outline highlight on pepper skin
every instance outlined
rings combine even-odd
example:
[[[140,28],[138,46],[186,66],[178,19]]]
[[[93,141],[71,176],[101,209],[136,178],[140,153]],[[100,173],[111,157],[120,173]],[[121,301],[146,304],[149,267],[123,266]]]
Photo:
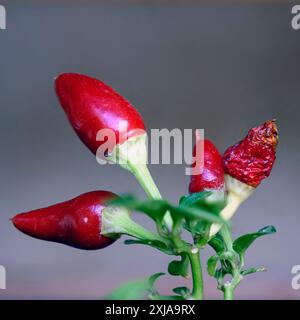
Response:
[[[194,193],[211,190],[219,190],[224,188],[224,171],[222,161],[222,157],[219,152],[215,145],[209,140],[205,138],[204,143],[204,162],[202,172],[201,174],[191,175],[191,179],[189,187],[189,192]],[[196,152],[196,144],[193,151],[194,157]],[[195,163],[192,166],[194,170],[196,164]]]
[[[96,155],[97,149],[105,142],[97,140],[97,133],[102,129],[110,129],[115,135],[116,139],[115,144],[122,144],[127,140],[145,132],[145,126],[142,118],[136,109],[124,98],[113,89],[103,82],[97,79],[85,75],[74,73],[64,73],[55,78],[55,90],[60,103],[68,118],[70,123],[79,137],[88,148]],[[127,130],[123,132],[119,132],[119,125],[120,121],[127,124]],[[110,152],[116,145],[109,145]]]
[[[101,234],[102,222],[102,214],[105,207],[105,202],[118,196],[108,191],[95,191],[83,194],[73,199],[44,208],[18,214],[11,219],[15,227],[24,233],[32,237],[44,240],[61,243],[77,248],[88,250],[101,249],[112,244],[116,239],[105,236]]]
[[[117,239],[124,235],[131,237],[125,244],[145,245],[174,258],[180,256],[181,260],[172,260],[167,268],[169,275],[187,278],[191,272],[192,287],[181,290],[173,288],[174,295],[164,295],[158,292],[155,283],[163,273],[156,274],[143,281],[143,292],[134,298],[160,299],[201,300],[205,297],[200,252],[210,245],[216,253],[207,260],[208,274],[216,279],[217,287],[223,294],[224,300],[232,300],[236,288],[246,275],[265,270],[261,268],[244,269],[244,254],[252,242],[259,237],[277,232],[274,226],[267,226],[254,233],[249,233],[233,241],[228,223],[240,206],[252,193],[264,178],[269,176],[276,158],[276,148],[278,140],[278,133],[275,121],[266,121],[263,125],[252,128],[244,139],[226,150],[222,158],[217,148],[210,140],[197,139],[192,153],[194,161],[190,169],[192,174],[187,194],[180,197],[178,205],[174,205],[162,196],[146,164],[147,151],[144,131],[137,135],[137,130],[144,130],[145,126],[141,117],[131,104],[102,81],[83,75],[69,73],[60,75],[55,82],[56,92],[73,128],[84,144],[95,154],[104,142],[97,140],[97,132],[102,129],[111,129],[118,137],[110,147],[108,156],[112,162],[117,163],[117,159],[121,157],[123,161],[119,165],[133,174],[149,198],[144,201],[131,194],[120,197],[109,191],[98,191],[88,192],[70,200],[44,208],[18,214],[12,220],[15,227],[24,233],[35,238],[65,244],[79,249],[90,250],[101,249],[109,246]],[[155,232],[135,222],[131,215],[131,211],[137,211],[147,216],[155,225]],[[129,293],[122,286],[109,295],[110,299],[126,299]],[[130,130],[123,141],[124,133],[119,130],[119,121],[125,121]],[[188,242],[183,237],[183,231],[190,233],[192,241]],[[231,282],[225,279],[226,274],[231,276]],[[143,161],[135,162],[139,156]],[[246,236],[249,241],[241,241]],[[128,288],[137,286],[135,282]],[[220,269],[216,269],[219,262]],[[202,166],[199,171],[199,162]]]

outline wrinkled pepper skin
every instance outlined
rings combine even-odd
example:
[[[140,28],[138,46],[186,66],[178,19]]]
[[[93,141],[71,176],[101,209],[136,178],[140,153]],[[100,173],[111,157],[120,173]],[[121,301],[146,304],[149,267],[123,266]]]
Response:
[[[276,148],[278,141],[278,131],[274,120],[268,121],[257,127],[250,129],[247,135],[243,140],[228,148],[223,155],[223,161],[225,173],[242,182],[253,187],[257,187],[261,182],[261,181],[269,176],[276,159]]]
[[[81,195],[73,199],[44,208],[18,214],[11,219],[15,227],[24,233],[35,238],[61,243],[77,248],[86,250],[101,249],[111,244],[116,240],[111,238],[101,235],[101,218],[102,212],[105,207],[104,202],[117,197],[115,194],[105,191],[93,191]]]
[[[224,185],[224,172],[223,167],[222,158],[218,150],[213,143],[209,140],[205,139],[204,142],[204,155],[203,170],[201,174],[191,175],[191,178],[189,186],[189,193],[195,193],[204,191],[215,190],[219,190],[223,189]],[[196,146],[195,144],[193,152],[193,156],[195,157],[196,151],[195,152]],[[195,163],[194,166],[195,169]]]
[[[104,129],[111,129],[115,134],[116,139],[115,144],[121,143],[134,136],[139,135],[141,130],[145,132],[145,126],[141,117],[135,108],[125,99],[110,87],[103,82],[94,78],[84,75],[73,73],[65,73],[58,76],[55,81],[55,87],[57,95],[61,105],[66,113],[71,124],[77,134],[84,144],[95,154],[104,141],[96,141],[96,137],[99,130]],[[127,124],[127,134],[123,133],[124,137],[120,138],[119,126],[120,120]],[[112,144],[110,148],[115,147]]]

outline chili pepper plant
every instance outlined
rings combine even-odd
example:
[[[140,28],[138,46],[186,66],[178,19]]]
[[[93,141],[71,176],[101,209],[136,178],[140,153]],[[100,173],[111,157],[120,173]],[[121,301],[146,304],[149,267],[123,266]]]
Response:
[[[180,197],[177,204],[173,204],[162,197],[147,167],[146,131],[143,119],[134,107],[120,95],[102,81],[83,75],[66,72],[55,79],[55,88],[59,101],[67,116],[71,125],[83,143],[96,155],[106,161],[119,164],[135,176],[147,195],[147,199],[139,199],[133,195],[118,196],[112,192],[100,190],[85,193],[67,201],[44,208],[18,214],[12,218],[13,225],[24,233],[36,238],[64,244],[84,250],[98,250],[111,245],[124,235],[131,236],[125,241],[125,245],[145,245],[170,256],[171,261],[166,269],[171,276],[191,279],[191,286],[177,287],[168,296],[159,293],[155,285],[159,278],[166,273],[161,272],[123,285],[107,296],[108,299],[140,299],[144,298],[156,300],[166,299],[175,300],[195,299],[200,300],[204,298],[202,251],[208,246],[212,247],[215,253],[206,262],[207,273],[216,279],[217,288],[223,293],[224,299],[233,300],[235,289],[247,275],[266,270],[260,267],[245,267],[245,255],[247,250],[257,238],[277,232],[273,226],[267,226],[257,231],[232,239],[231,226],[231,219],[240,206],[258,187],[263,180],[269,176],[276,158],[275,152],[278,140],[278,131],[274,120],[267,121],[249,130],[245,138],[229,147],[222,155],[211,141],[196,139],[193,155],[196,160],[198,156],[204,157],[202,162],[194,161],[191,167],[192,176],[186,194]],[[130,213],[134,211],[146,215],[156,226],[155,231],[149,230],[135,221]],[[101,129],[111,129],[116,139],[108,144],[98,134]],[[197,154],[196,148],[198,143],[203,143],[203,154]],[[183,238],[183,232],[188,232],[193,240],[189,242]],[[126,133],[119,129],[120,120],[126,123]],[[98,154],[99,147],[106,150],[103,154]],[[201,171],[198,167],[198,163],[202,164]]]

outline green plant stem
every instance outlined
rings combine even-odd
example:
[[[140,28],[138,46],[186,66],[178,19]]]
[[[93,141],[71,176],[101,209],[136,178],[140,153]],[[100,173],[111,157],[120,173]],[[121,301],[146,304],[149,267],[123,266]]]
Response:
[[[130,171],[133,174],[148,196],[153,199],[163,199],[148,169],[147,164],[147,135],[148,134],[144,133],[130,138],[126,141],[121,144],[116,145],[111,154],[107,158],[108,161],[119,164],[123,168]],[[170,213],[166,212],[163,223],[166,229],[166,234],[171,233],[173,221]],[[157,231],[162,232],[161,227]]]
[[[232,275],[232,281],[224,284],[222,289],[224,294],[224,300],[233,300],[234,298],[234,291],[236,287],[240,282],[242,279],[242,277],[240,273],[240,267],[236,265],[236,262],[231,260],[231,265],[233,274]],[[220,231],[220,233],[223,238],[226,248],[229,253],[233,254],[233,256],[237,254],[235,252],[233,249],[233,243],[230,230],[228,226],[224,224]]]
[[[199,249],[195,253],[191,252],[188,254],[191,265],[191,269],[193,282],[193,288],[192,295],[195,300],[202,300],[203,298],[203,280],[202,269],[201,265]]]
[[[139,224],[132,220],[129,213],[126,209],[112,206],[107,206],[102,212],[102,223],[101,234],[110,236],[122,234],[126,234],[142,240],[156,241],[160,241],[164,243],[168,246],[167,240],[157,234],[150,231]]]
[[[126,222],[126,227],[124,227],[126,234],[142,240],[146,239],[150,241],[158,241],[165,242],[165,239],[161,237],[157,234],[153,233],[147,229],[138,224],[131,219],[128,219]]]
[[[220,231],[220,235],[223,237],[225,244],[226,247],[228,251],[233,251],[233,243],[230,230],[228,226],[227,225],[223,225]]]
[[[149,198],[154,199],[162,199],[162,197],[152,177],[146,164],[140,163],[134,163],[128,162],[128,167],[148,196]],[[173,222],[171,216],[169,212],[166,212],[166,213],[164,217],[164,222],[169,233],[172,229]]]
[[[234,300],[234,287],[231,285],[224,285],[224,291],[223,289],[224,295],[224,300]]]
[[[162,197],[152,177],[146,164],[134,164],[130,163],[129,167],[130,167],[131,171],[134,175],[148,196],[149,198],[156,199],[161,199]]]

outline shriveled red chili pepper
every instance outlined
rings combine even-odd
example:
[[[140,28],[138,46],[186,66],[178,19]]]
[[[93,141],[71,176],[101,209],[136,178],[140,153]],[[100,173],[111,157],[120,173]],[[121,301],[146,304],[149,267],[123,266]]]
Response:
[[[191,175],[191,178],[189,186],[189,193],[195,193],[200,192],[208,190],[219,190],[223,189],[224,185],[224,172],[223,167],[222,158],[218,150],[213,143],[209,140],[205,138],[204,142],[204,155],[200,154],[198,156],[204,156],[203,162],[199,161],[198,163],[202,163],[203,166],[202,171],[200,174]],[[194,147],[193,152],[193,156],[196,157],[196,149],[197,143],[200,143],[202,141],[198,141]],[[200,168],[195,168],[195,164],[197,164],[196,160],[193,165],[193,169],[197,170]]]
[[[62,243],[70,246],[82,249],[101,249],[113,243],[116,239],[102,235],[102,215],[104,208],[106,208],[105,202],[118,197],[114,194],[106,191],[95,191],[83,194],[73,199],[44,208],[18,214],[12,219],[13,224],[21,231],[30,236],[41,239],[51,241]]]
[[[55,81],[56,92],[60,102],[69,119],[72,126],[80,138],[91,151],[96,154],[98,148],[105,141],[97,141],[96,137],[99,130],[104,129],[111,129],[115,135],[116,139],[115,143],[118,144],[121,139],[125,141],[131,138],[145,130],[145,126],[141,117],[135,108],[126,100],[109,86],[103,82],[94,78],[84,75],[73,73],[65,73],[58,76]],[[127,132],[119,132],[121,120],[127,125]]]
[[[268,121],[257,127],[250,129],[247,135],[243,140],[228,148],[225,152],[223,156],[224,169],[227,174],[236,179],[252,187],[257,187],[261,182],[261,181],[269,176],[276,159],[276,148],[278,141],[278,131],[274,120]]]
[[[251,129],[243,140],[228,148],[223,155],[223,163],[225,174],[225,181],[227,192],[227,205],[220,213],[225,220],[231,219],[238,208],[253,192],[257,186],[261,183],[261,181],[269,176],[276,159],[276,148],[278,141],[278,131],[274,120],[266,121],[266,122],[259,126]],[[214,224],[211,229],[211,235],[213,235],[220,230],[220,225]]]

